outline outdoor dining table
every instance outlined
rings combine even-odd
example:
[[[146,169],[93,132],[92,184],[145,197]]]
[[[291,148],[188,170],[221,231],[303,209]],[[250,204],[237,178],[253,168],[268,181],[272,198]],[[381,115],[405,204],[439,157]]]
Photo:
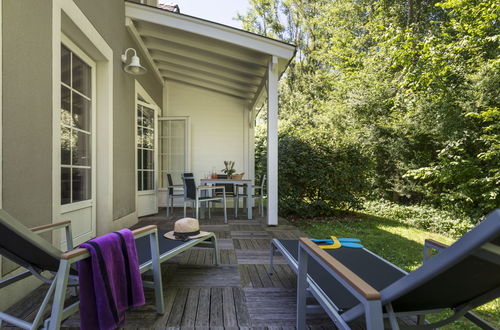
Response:
[[[249,221],[253,218],[252,214],[253,194],[253,180],[249,179],[200,179],[202,185],[217,184],[229,184],[242,185],[246,185],[247,198],[246,201],[247,210],[248,210],[247,214]]]

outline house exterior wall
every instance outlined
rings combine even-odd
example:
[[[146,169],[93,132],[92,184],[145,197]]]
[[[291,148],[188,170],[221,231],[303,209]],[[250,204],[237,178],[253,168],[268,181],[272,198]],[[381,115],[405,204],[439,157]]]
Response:
[[[253,172],[249,158],[249,126],[248,122],[249,114],[244,101],[236,98],[207,90],[176,82],[167,82],[164,89],[163,116],[186,116],[190,118],[190,169],[198,180],[203,177],[214,168],[219,174],[224,166],[223,160],[234,160],[237,173],[245,172],[245,178],[252,177]]]
[[[52,32],[53,9],[50,2],[34,0],[1,0],[1,7],[2,77],[2,173],[2,207],[28,227],[51,223],[53,219],[53,159],[53,66]],[[144,60],[144,54],[138,53],[148,71],[145,76],[131,76],[123,71],[120,56],[129,47],[138,48],[131,39],[125,25],[124,0],[74,0],[76,4],[113,51],[113,165],[113,217],[109,219],[98,219],[98,233],[126,222],[112,221],[126,218],[129,224],[137,220],[135,212],[135,143],[134,139],[135,125],[135,90],[134,79],[138,80],[157,104],[162,104],[162,87]],[[0,291],[0,311],[4,309],[31,290],[40,281],[29,278]],[[0,278],[15,270],[15,265],[0,257]],[[99,221],[107,224],[100,231]]]
[[[75,0],[75,2],[100,33],[112,49],[115,57],[113,70],[114,96],[114,111],[113,115],[114,121],[113,131],[114,149],[113,160],[114,164],[113,169],[113,218],[117,219],[126,216],[135,211],[135,198],[136,194],[135,187],[135,147],[134,134],[135,128],[134,115],[135,93],[134,78],[122,70],[121,54],[130,47],[140,50],[133,41],[125,27],[125,4],[123,0]],[[162,104],[162,87],[152,74],[153,70],[146,63],[144,54],[139,52],[138,56],[142,59],[141,64],[148,69],[148,74],[135,77],[157,104]]]

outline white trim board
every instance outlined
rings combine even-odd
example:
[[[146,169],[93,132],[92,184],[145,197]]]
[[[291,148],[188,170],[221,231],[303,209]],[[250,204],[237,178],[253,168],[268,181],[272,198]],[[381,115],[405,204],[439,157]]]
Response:
[[[3,161],[3,157],[2,148],[3,142],[2,138],[3,134],[3,118],[2,114],[3,108],[3,87],[2,83],[3,79],[3,61],[2,57],[3,51],[2,45],[3,47],[3,31],[2,27],[3,23],[3,14],[2,12],[3,2],[4,1],[0,0],[0,209],[2,209],[3,201],[2,203],[3,197],[2,193],[3,189],[3,171],[2,167]],[[0,280],[2,277],[2,267],[3,261],[0,255]]]

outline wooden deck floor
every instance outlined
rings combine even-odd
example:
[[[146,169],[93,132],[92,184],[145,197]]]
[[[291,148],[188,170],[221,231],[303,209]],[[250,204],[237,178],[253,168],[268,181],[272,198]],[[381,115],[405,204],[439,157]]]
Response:
[[[163,315],[156,314],[152,289],[146,289],[146,305],[127,313],[127,328],[222,328],[235,329],[239,328],[266,329],[293,329],[295,324],[296,302],[296,278],[293,272],[282,257],[275,257],[275,275],[269,275],[268,270],[270,239],[275,238],[297,238],[303,235],[297,228],[288,224],[283,219],[278,227],[268,227],[262,218],[251,220],[229,220],[229,224],[224,224],[222,216],[217,214],[210,219],[200,219],[202,230],[215,232],[218,238],[221,251],[221,266],[212,265],[212,253],[210,249],[192,248],[163,264],[162,271],[167,312]],[[42,286],[26,299],[13,306],[8,312],[29,320],[34,318],[34,311],[41,302],[46,286]],[[171,230],[175,220],[181,217],[180,210],[167,219],[164,209],[158,215],[142,218],[134,228],[154,223],[160,228]],[[325,314],[310,315],[308,322],[311,329],[335,329],[334,325]],[[67,328],[78,328],[80,315],[76,314],[62,324]]]

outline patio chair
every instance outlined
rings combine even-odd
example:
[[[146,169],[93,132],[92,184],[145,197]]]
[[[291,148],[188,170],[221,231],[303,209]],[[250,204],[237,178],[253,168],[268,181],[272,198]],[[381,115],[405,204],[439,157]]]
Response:
[[[259,215],[262,216],[264,215],[264,194],[265,190],[264,188],[266,181],[266,176],[265,174],[261,176],[260,185],[254,185],[253,188],[254,193],[253,195],[253,199],[259,200]],[[238,216],[239,208],[239,199],[242,198],[244,202],[243,201],[243,205],[245,205],[245,201],[247,198],[247,191],[246,193],[247,185],[236,185],[236,195],[235,199],[236,199],[235,207],[236,211],[235,216],[236,218]],[[242,190],[240,194],[240,189]],[[245,211],[245,206],[244,209]]]
[[[231,183],[223,183],[221,184],[215,184],[215,186],[219,186],[219,187],[223,186],[225,189],[225,194],[226,198],[229,197],[233,198],[234,212],[235,219],[237,216],[237,198],[236,200],[237,193],[237,189],[235,184]],[[224,174],[217,174],[217,179],[228,179],[228,175]],[[215,195],[220,197],[223,193],[219,190],[215,191]]]
[[[222,202],[224,211],[224,223],[227,223],[227,212],[226,207],[225,186],[196,186],[194,177],[183,177],[184,189],[184,217],[186,217],[186,211],[187,203],[191,202],[194,209],[196,213],[194,218],[199,219],[199,210],[202,203],[205,203],[208,208],[209,218],[211,217],[211,213],[210,202],[218,201]],[[215,195],[214,192],[218,190],[222,191],[222,195]]]
[[[167,199],[167,203],[166,207],[167,217],[170,215],[170,211],[173,215],[174,203],[174,199],[177,197],[184,197],[184,193],[177,193],[176,195],[175,191],[176,189],[183,188],[182,184],[178,185],[174,185],[173,182],[172,177],[170,173],[167,173],[168,187],[167,186],[168,192]]]
[[[305,329],[306,305],[307,292],[311,293],[340,329],[350,329],[348,323],[365,319],[367,329],[383,329],[385,317],[391,329],[399,329],[398,317],[409,316],[417,316],[417,324],[411,327],[422,329],[433,329],[454,321],[463,316],[486,330],[495,328],[469,311],[500,296],[500,209],[497,209],[478,225],[449,247],[431,240],[427,240],[424,249],[424,263],[420,268],[408,273],[366,249],[341,248],[330,250],[323,250],[306,237],[299,240],[273,240],[271,251],[271,273],[274,250],[278,249],[298,276],[297,307],[297,329]],[[454,313],[448,318],[430,324],[424,320],[425,315],[438,312],[443,310],[450,310]],[[429,259],[431,249],[440,251]]]
[[[90,257],[88,250],[81,248],[72,249],[71,222],[67,221],[51,224],[29,229],[16,220],[4,210],[0,210],[0,254],[27,270],[16,275],[0,280],[0,289],[32,275],[49,285],[47,292],[38,310],[32,323],[0,311],[0,327],[2,322],[8,323],[24,329],[37,329],[42,326],[49,329],[59,329],[62,321],[79,310],[79,300],[65,307],[64,304],[68,287],[73,288],[73,294],[78,284],[78,275],[76,269],[76,262]],[[154,289],[156,309],[159,314],[164,314],[165,310],[161,278],[161,263],[195,245],[202,247],[212,247],[214,251],[214,262],[219,265],[219,256],[216,236],[212,233],[199,239],[194,239],[186,242],[170,240],[162,237],[166,231],[157,231],[156,226],[150,225],[133,231],[136,242],[141,273],[152,271],[153,281],[143,281],[143,285]],[[47,232],[65,228],[68,252],[64,252],[58,249],[38,235]],[[50,316],[44,320],[44,315],[49,306],[52,299],[52,307]]]

